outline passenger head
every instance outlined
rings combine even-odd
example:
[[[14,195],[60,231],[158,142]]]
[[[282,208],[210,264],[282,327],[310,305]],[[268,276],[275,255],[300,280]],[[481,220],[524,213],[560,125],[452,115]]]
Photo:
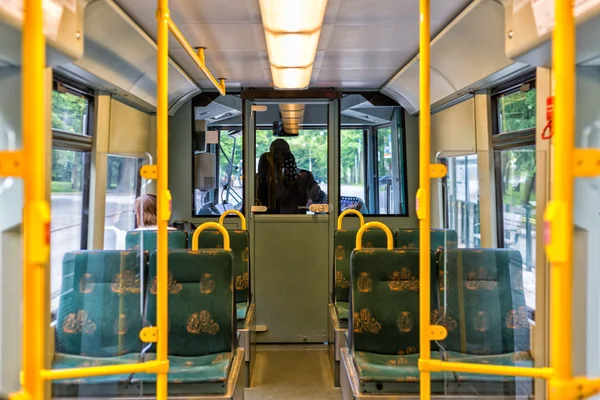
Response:
[[[270,152],[274,154],[276,156],[281,153],[286,152],[290,152],[290,147],[288,143],[284,139],[280,139],[280,138],[273,141],[270,146]]]
[[[149,227],[157,225],[157,199],[155,195],[150,194],[142,195],[135,200],[134,213],[136,216],[137,227]]]

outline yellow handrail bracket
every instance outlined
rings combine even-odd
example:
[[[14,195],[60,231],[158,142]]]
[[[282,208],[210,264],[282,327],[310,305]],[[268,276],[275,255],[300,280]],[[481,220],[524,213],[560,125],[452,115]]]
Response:
[[[23,177],[23,165],[22,161],[23,157],[23,151],[0,151],[0,177]]]
[[[223,250],[231,250],[230,245],[230,237],[228,232],[223,226],[218,223],[214,222],[206,222],[198,227],[194,232],[192,238],[192,250],[197,251],[199,246],[199,237],[202,231],[209,229],[215,229],[219,231],[222,235],[224,244],[223,245]]]
[[[365,220],[363,214],[358,211],[353,209],[350,209],[343,211],[339,216],[337,220],[337,229],[340,230],[342,229],[343,220],[346,216],[350,214],[357,215],[359,219],[360,223],[360,227],[361,227],[365,224]]]
[[[362,250],[362,238],[364,234],[367,230],[377,228],[382,230],[385,232],[387,239],[387,249],[392,251],[393,247],[393,235],[391,231],[384,223],[378,222],[373,221],[366,224],[361,227],[357,233],[356,237],[355,250]]]
[[[228,210],[221,214],[221,215],[219,219],[219,224],[223,226],[224,226],[224,222],[225,218],[229,215],[235,215],[239,217],[241,221],[242,225],[242,230],[247,230],[247,223],[246,219],[242,213],[236,210]]]

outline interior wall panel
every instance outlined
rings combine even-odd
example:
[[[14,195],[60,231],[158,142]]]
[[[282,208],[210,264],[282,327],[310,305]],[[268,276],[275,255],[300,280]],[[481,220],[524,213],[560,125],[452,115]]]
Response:
[[[154,140],[150,137],[154,134],[151,125],[151,116],[113,99],[111,102],[110,127],[109,150],[109,154],[132,155],[141,156],[146,153],[153,152],[151,145]]]

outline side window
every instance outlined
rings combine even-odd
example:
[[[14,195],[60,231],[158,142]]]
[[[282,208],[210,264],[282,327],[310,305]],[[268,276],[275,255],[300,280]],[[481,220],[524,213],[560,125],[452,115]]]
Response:
[[[68,252],[87,248],[87,223],[89,199],[90,154],[92,147],[92,139],[89,134],[88,124],[92,109],[92,94],[55,82],[52,97],[52,134],[53,138],[51,184],[51,210],[52,214],[51,237],[51,309],[55,310],[58,305],[58,298],[61,293],[63,256]]]
[[[243,142],[241,130],[237,129],[231,130],[222,128],[218,133],[218,143],[206,144],[206,152],[195,151],[193,161],[193,180],[194,184],[193,215],[198,216],[210,216],[219,215],[225,211],[232,209],[241,210],[243,203],[244,182],[243,171]]]
[[[455,230],[458,236],[458,248],[477,248],[481,246],[479,199],[479,187],[477,163],[477,155],[467,155],[441,158],[441,162],[447,166],[447,175],[442,181],[446,201],[444,201],[444,224],[445,228]]]
[[[142,161],[137,158],[115,155],[108,155],[107,170],[106,199],[104,238],[104,250],[118,250],[125,249],[125,237],[127,232],[136,228],[134,210],[135,199],[139,196],[140,192],[141,179],[139,173]]]
[[[373,128],[361,129],[341,129],[340,139],[340,212],[349,209],[356,209],[365,215],[388,215],[407,216],[405,161],[405,144],[402,124],[400,123],[396,131],[390,125]]]
[[[535,189],[536,163],[535,131],[536,127],[536,98],[535,79],[531,78],[511,87],[506,88],[493,95],[494,104],[496,109],[495,134],[492,139],[495,163],[498,236],[498,246],[519,251],[522,258],[525,291],[527,305],[530,311],[535,310],[535,285],[536,197]]]

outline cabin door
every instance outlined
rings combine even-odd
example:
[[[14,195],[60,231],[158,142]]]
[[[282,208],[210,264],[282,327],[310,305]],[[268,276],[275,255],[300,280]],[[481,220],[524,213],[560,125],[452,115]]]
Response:
[[[244,121],[247,141],[246,174],[253,182],[246,182],[248,192],[246,208],[250,223],[251,235],[254,301],[256,305],[256,340],[260,343],[322,343],[327,341],[327,306],[331,283],[331,245],[333,230],[332,189],[337,186],[333,180],[334,161],[333,145],[338,128],[338,100],[320,99],[321,100],[267,101],[246,101]]]

